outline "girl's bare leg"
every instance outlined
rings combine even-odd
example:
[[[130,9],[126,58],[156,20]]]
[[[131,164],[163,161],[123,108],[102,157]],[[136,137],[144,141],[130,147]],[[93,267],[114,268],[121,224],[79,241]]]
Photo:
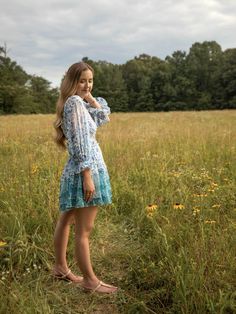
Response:
[[[80,269],[83,274],[83,279],[82,283],[84,287],[87,287],[92,289],[96,287],[100,281],[95,274],[92,267],[90,257],[89,241],[89,237],[94,225],[94,221],[98,210],[97,206],[93,206],[89,207],[79,208],[74,211],[75,223],[75,257],[77,262]],[[112,292],[116,290],[116,287],[109,287],[101,286],[98,291],[101,292]]]
[[[68,267],[66,257],[67,246],[69,237],[70,229],[70,225],[72,222],[74,218],[74,208],[69,211],[61,214],[57,223],[54,235],[54,239],[55,259],[55,263],[53,271],[54,274],[63,274],[67,273],[68,269]],[[82,277],[78,276],[76,276],[72,273],[68,274],[68,278],[74,281],[82,280]]]

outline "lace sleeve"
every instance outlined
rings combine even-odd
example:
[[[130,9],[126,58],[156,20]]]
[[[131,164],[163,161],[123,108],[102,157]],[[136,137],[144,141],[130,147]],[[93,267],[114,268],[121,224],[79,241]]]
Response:
[[[92,168],[91,145],[91,140],[89,134],[89,128],[88,117],[86,114],[86,110],[83,104],[78,97],[72,97],[68,102],[65,112],[65,119],[66,131],[67,145],[70,157],[72,157],[75,161],[79,163],[80,169],[81,171],[87,168]]]
[[[101,108],[95,108],[88,104],[87,103],[87,108],[90,114],[98,127],[104,124],[109,122],[110,120],[108,116],[111,112],[110,108],[107,103],[105,99],[101,97],[95,97],[96,101],[101,105]]]

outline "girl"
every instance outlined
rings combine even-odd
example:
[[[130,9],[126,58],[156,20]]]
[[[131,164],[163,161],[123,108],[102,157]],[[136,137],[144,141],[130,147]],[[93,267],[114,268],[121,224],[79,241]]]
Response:
[[[83,61],[72,65],[68,70],[61,84],[60,93],[56,108],[57,118],[53,125],[56,131],[55,143],[60,147],[66,148],[65,141],[67,141],[67,146],[69,154],[69,158],[62,172],[60,183],[60,193],[59,200],[61,213],[56,226],[54,238],[55,256],[55,264],[52,272],[55,277],[61,279],[65,279],[77,283],[77,285],[87,291],[94,291],[104,293],[111,293],[116,292],[117,287],[105,283],[98,279],[93,270],[90,259],[89,238],[98,209],[98,205],[110,204],[112,201],[112,195],[108,171],[99,145],[96,139],[96,131],[97,127],[109,122],[110,109],[104,99],[100,97],[94,98],[91,93],[93,85],[93,76],[94,72],[93,68]],[[68,267],[66,259],[66,252],[68,241],[70,225],[73,219],[75,226],[75,258],[84,277],[74,275]]]

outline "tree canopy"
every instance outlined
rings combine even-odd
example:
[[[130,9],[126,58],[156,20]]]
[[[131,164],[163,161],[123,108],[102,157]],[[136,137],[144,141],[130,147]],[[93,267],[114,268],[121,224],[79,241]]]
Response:
[[[189,52],[177,50],[163,60],[155,56],[150,56],[144,53],[120,65],[110,63],[106,61],[94,61],[85,56],[82,60],[93,66],[95,71],[93,95],[103,97],[108,101],[112,112],[145,111],[195,110],[224,109],[236,109],[236,48],[222,50],[221,46],[215,41],[205,41],[201,43],[197,42],[190,47]],[[55,113],[55,107],[59,92],[59,88],[51,88],[51,83],[44,78],[39,76],[27,74],[22,67],[8,57],[4,47],[0,47],[0,114],[27,113]]]

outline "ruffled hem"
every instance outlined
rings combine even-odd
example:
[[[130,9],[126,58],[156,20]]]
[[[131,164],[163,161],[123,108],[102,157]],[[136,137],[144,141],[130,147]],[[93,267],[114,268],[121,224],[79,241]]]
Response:
[[[109,175],[106,169],[99,169],[98,172],[92,173],[92,177],[95,187],[95,193],[93,199],[89,202],[85,202],[83,194],[83,178],[81,173],[72,175],[74,176],[66,177],[62,176],[60,183],[60,197],[59,195],[60,211],[63,212],[68,211],[73,208],[77,208],[101,205],[106,205],[112,203],[112,193],[110,183]]]

